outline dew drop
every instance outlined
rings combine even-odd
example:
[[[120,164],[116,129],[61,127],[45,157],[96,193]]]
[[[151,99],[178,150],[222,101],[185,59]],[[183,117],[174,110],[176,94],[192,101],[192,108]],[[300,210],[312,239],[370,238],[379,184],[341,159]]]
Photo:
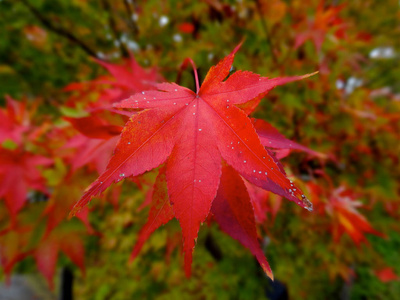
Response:
[[[234,149],[234,147],[231,148]]]
[[[197,130],[202,131],[202,129],[200,128]]]
[[[185,104],[188,105],[188,103]]]
[[[175,89],[175,93],[176,92],[179,90]]]
[[[192,114],[195,115],[195,113]]]
[[[199,184],[201,181],[202,180],[198,180]]]
[[[153,97],[153,100],[157,99],[155,98],[157,97]]]
[[[265,159],[265,156],[262,158]]]
[[[146,97],[144,97],[144,100],[146,100]]]
[[[259,175],[260,174],[263,172],[259,171]]]
[[[195,103],[193,106],[194,107],[196,107]]]
[[[226,108],[229,108],[229,105],[227,105]]]
[[[226,101],[229,102],[229,100]]]
[[[118,176],[123,177],[125,177],[125,175],[126,174],[122,173]]]
[[[267,172],[265,172],[265,175],[267,175]]]
[[[143,94],[145,94],[144,90],[142,93]]]
[[[271,168],[272,171],[274,168]]]
[[[149,103],[149,101],[146,102]]]
[[[196,180],[193,181],[196,182]]]
[[[244,160],[244,163],[246,163],[246,160]]]
[[[126,143],[129,145],[132,143],[130,142]]]
[[[291,189],[287,190],[290,192],[288,193],[292,193],[292,190]]]
[[[173,104],[176,105],[175,101]]]
[[[293,191],[296,191],[296,189],[293,189]]]
[[[302,194],[302,199],[303,203],[301,204],[305,204],[306,207],[304,208],[307,209],[309,211],[313,211],[313,206],[311,202],[303,195]]]
[[[254,174],[256,171],[257,170],[253,170]]]

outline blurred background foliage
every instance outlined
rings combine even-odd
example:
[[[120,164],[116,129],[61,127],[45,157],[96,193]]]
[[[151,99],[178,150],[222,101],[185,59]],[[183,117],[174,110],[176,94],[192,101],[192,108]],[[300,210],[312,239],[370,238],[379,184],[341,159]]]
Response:
[[[150,82],[168,80],[194,89],[193,73],[187,69],[178,77],[183,60],[188,56],[195,60],[202,80],[208,70],[244,39],[245,43],[235,57],[235,69],[248,70],[269,77],[306,74],[318,70],[319,74],[311,78],[274,89],[263,101],[254,115],[273,124],[287,137],[327,155],[326,160],[295,152],[283,159],[287,172],[307,192],[316,209],[311,213],[268,194],[260,214],[259,234],[266,254],[277,280],[286,286],[291,299],[396,299],[400,293],[400,237],[399,233],[400,199],[400,133],[400,7],[398,1],[355,0],[351,1],[290,0],[206,0],[200,1],[70,0],[0,0],[0,64],[1,130],[0,199],[0,257],[4,275],[40,271],[51,285],[55,267],[67,266],[73,269],[76,278],[74,293],[78,299],[265,299],[271,294],[271,285],[250,253],[212,225],[203,225],[195,251],[192,277],[186,280],[182,268],[179,223],[173,222],[158,230],[145,245],[138,259],[128,265],[128,259],[138,232],[146,220],[148,209],[142,207],[148,187],[154,180],[154,174],[113,186],[100,200],[96,199],[84,215],[67,222],[65,217],[71,206],[106,163],[116,141],[114,137],[95,137],[71,118],[97,116],[103,125],[122,126],[127,118],[95,107],[118,100]],[[112,76],[94,59],[127,67],[131,55],[139,65],[126,77]],[[17,181],[24,177],[23,186],[4,183],[11,173]],[[28,193],[18,196],[23,203],[17,207],[11,203],[16,198],[16,190]],[[40,174],[32,176],[32,166],[39,166]],[[135,82],[135,86],[122,83],[122,79]]]

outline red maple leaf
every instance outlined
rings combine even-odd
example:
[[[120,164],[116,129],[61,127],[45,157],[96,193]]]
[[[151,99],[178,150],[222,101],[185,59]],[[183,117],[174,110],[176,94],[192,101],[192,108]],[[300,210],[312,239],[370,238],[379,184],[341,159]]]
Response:
[[[243,219],[237,216],[237,210],[231,206],[240,200],[229,198],[235,196],[226,186],[224,177],[242,180],[240,176],[254,185],[273,192],[290,200],[311,211],[313,207],[301,190],[288,179],[277,162],[263,146],[250,118],[239,106],[255,102],[263,97],[276,86],[308,77],[313,74],[302,76],[269,79],[247,71],[237,71],[228,77],[234,57],[240,45],[216,66],[211,68],[200,89],[196,74],[196,93],[188,89],[172,83],[164,83],[156,85],[158,90],[145,91],[138,93],[115,105],[114,107],[141,110],[138,114],[133,115],[122,131],[121,137],[106,170],[88,189],[72,210],[71,216],[75,214],[95,196],[101,193],[111,184],[127,177],[140,175],[165,163],[165,179],[168,198],[164,197],[156,197],[156,210],[149,214],[155,216],[149,224],[151,229],[156,228],[173,217],[177,218],[182,228],[186,273],[189,277],[193,251],[200,226],[209,214],[215,198],[218,219],[223,230],[230,231],[226,227],[227,218],[232,220],[232,226],[242,227],[241,232],[231,234],[254,253],[268,274],[272,277],[269,267],[261,257],[262,251],[255,246],[255,228],[253,233],[254,213],[248,221],[250,203],[248,196],[241,201],[249,203],[243,204]],[[222,216],[219,207],[228,205],[231,209],[226,216]],[[223,175],[226,169],[225,164],[230,165],[228,175]],[[163,199],[161,204],[157,198]]]
[[[53,289],[53,279],[56,267],[58,255],[61,251],[66,254],[71,261],[80,268],[83,274],[85,273],[84,258],[84,246],[81,235],[79,231],[70,231],[56,229],[46,238],[42,240],[38,246],[34,251],[34,255],[38,269],[46,279],[51,289]]]
[[[15,100],[8,96],[5,96],[6,100],[6,109],[0,109],[0,144],[7,140],[10,140],[17,144],[21,144],[23,140],[23,134],[31,129],[25,102],[19,102]]]
[[[328,32],[333,29],[336,37],[343,39],[345,34],[344,29],[346,28],[346,24],[343,21],[338,15],[345,5],[331,6],[325,9],[324,1],[321,1],[318,6],[315,15],[314,19],[308,19],[295,26],[298,27],[307,27],[304,31],[300,32],[296,35],[295,44],[294,48],[297,49],[308,40],[312,40],[317,51],[319,53],[321,50],[323,42]]]
[[[79,197],[83,187],[88,183],[83,180],[81,174],[75,172],[75,174],[62,178],[58,184],[54,187],[51,195],[48,200],[45,208],[42,212],[42,216],[46,218],[46,230],[44,234],[45,237],[53,231],[61,222],[65,220],[77,197]],[[93,234],[94,230],[91,225],[88,218],[88,207],[84,207],[76,216],[82,221],[86,228],[88,233]]]
[[[14,150],[2,149],[0,147],[0,199],[4,199],[10,214],[14,219],[17,213],[23,206],[26,202],[29,190],[32,189],[47,193],[44,180],[38,169],[39,166],[49,166],[53,161],[43,156],[37,155],[18,149]]]
[[[124,61],[122,65],[107,63],[96,59],[96,62],[105,68],[111,75],[102,76],[90,81],[82,83],[72,83],[65,87],[63,91],[74,92],[69,99],[66,106],[75,107],[77,104],[82,105],[82,99],[88,100],[86,110],[91,112],[104,109],[108,110],[112,109],[111,104],[114,102],[127,98],[132,94],[143,90],[154,89],[154,83],[159,82],[163,79],[158,73],[157,68],[147,69],[142,68],[131,55],[130,59]],[[96,91],[99,95],[97,102],[90,101],[94,98],[90,97]]]
[[[333,237],[335,241],[338,241],[345,232],[349,235],[356,245],[358,245],[363,242],[367,242],[365,234],[368,233],[383,237],[385,236],[380,232],[374,229],[368,221],[356,208],[362,206],[362,202],[357,201],[355,193],[342,186],[334,190],[325,209],[329,215],[333,218],[334,221],[332,225]]]
[[[71,171],[75,171],[79,168],[86,165],[93,168],[93,167],[100,173],[104,171],[108,161],[116,144],[118,136],[121,132],[122,126],[112,125],[96,115],[92,115],[88,117],[76,118],[69,118],[65,117],[65,119],[71,123],[75,129],[79,131],[81,134],[74,135],[64,146],[65,149],[72,148],[77,150],[75,154],[70,157]]]
[[[6,276],[7,281],[9,281],[12,271],[16,263],[24,259],[29,253],[26,249],[30,238],[33,225],[23,226],[17,226],[9,227],[0,231],[0,263]]]
[[[386,283],[392,281],[398,281],[400,278],[394,271],[393,268],[389,267],[385,267],[385,268],[378,270],[375,271],[375,274],[381,282]]]

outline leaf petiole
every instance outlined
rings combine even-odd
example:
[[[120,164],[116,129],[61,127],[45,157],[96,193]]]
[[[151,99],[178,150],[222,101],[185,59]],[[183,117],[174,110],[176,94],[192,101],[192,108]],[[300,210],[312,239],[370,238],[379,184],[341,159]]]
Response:
[[[193,68],[195,78],[196,90],[196,94],[198,95],[200,87],[199,86],[199,81],[198,77],[197,68],[194,62],[191,58],[185,58],[185,59],[182,64],[180,68],[180,69],[177,80],[179,83],[180,79],[180,76],[182,71],[186,69],[189,62],[190,62]]]

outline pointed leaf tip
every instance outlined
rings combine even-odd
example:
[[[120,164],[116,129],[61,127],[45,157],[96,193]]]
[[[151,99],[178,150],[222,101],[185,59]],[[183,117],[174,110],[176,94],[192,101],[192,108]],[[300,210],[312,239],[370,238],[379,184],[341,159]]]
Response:
[[[262,264],[261,266],[263,270],[269,278],[273,281],[274,281],[274,276],[272,271],[270,267],[268,266],[270,265],[266,265]]]
[[[302,200],[305,205],[304,208],[309,211],[312,212],[313,210],[313,205],[309,199],[304,196],[303,198],[302,196]]]
[[[246,39],[242,39],[239,43],[234,49],[231,54],[232,56],[232,54],[236,54],[236,52],[240,49],[243,44],[245,40]]]
[[[70,212],[69,213],[67,219],[70,220],[74,217],[75,217],[78,212],[79,212],[81,208],[79,207],[74,206]]]
[[[319,73],[319,71],[315,71],[315,72],[307,74],[301,76],[301,79],[304,79],[315,75]]]

